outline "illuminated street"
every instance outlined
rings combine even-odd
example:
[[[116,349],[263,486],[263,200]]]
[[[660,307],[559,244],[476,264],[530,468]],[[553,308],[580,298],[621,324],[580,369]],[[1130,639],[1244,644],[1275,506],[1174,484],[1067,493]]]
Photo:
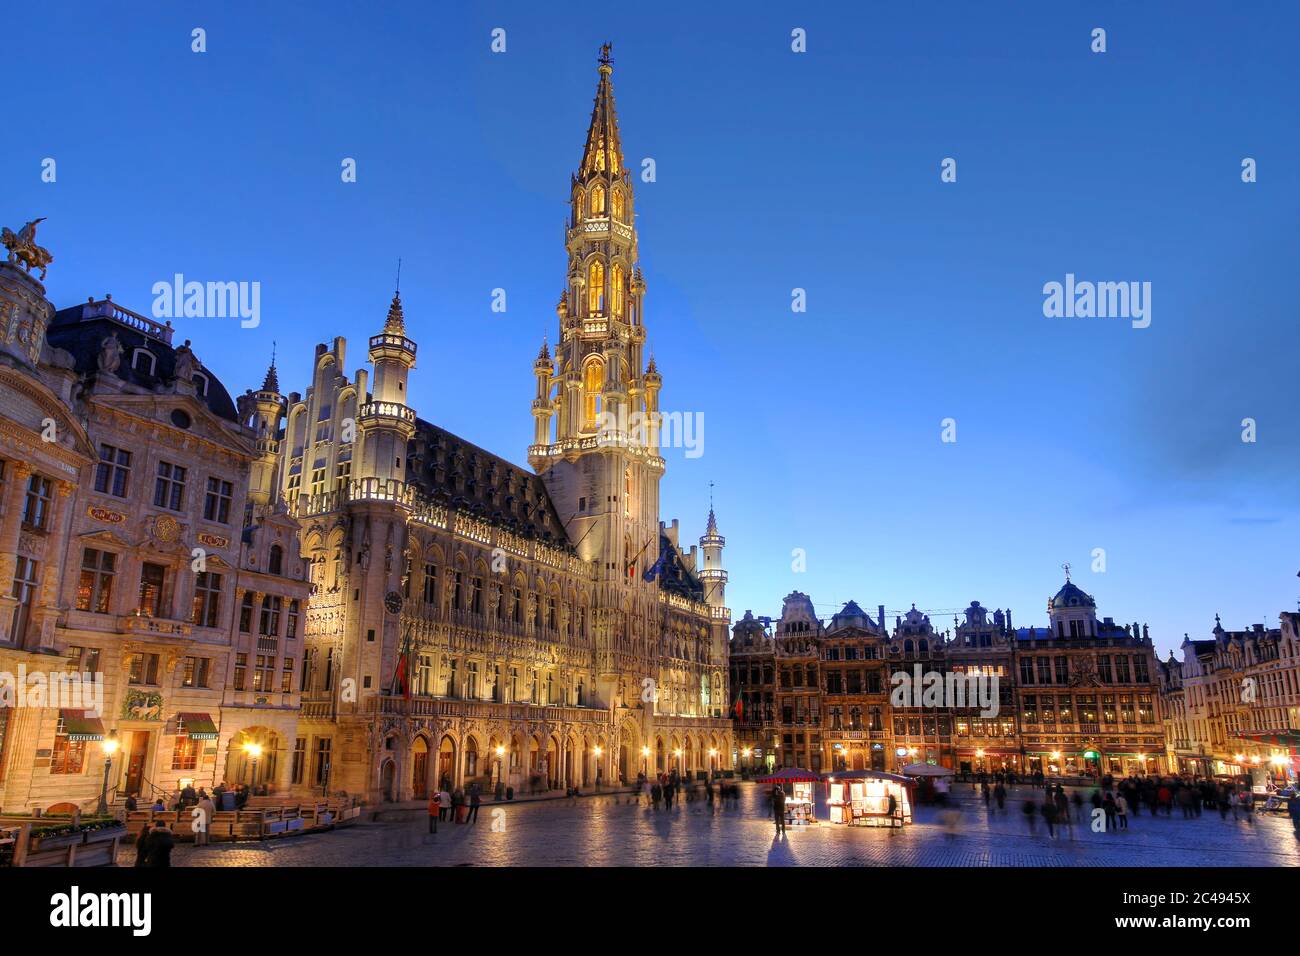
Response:
[[[258,844],[218,845],[197,849],[185,844],[173,854],[177,866],[355,866],[359,865],[622,866],[674,865],[813,866],[889,865],[894,866],[1283,866],[1300,864],[1300,846],[1285,815],[1256,815],[1255,826],[1207,812],[1197,819],[1136,817],[1127,832],[1096,834],[1076,826],[1074,836],[1049,840],[1039,819],[1036,837],[1029,837],[1019,809],[1029,790],[1013,790],[1005,814],[990,816],[967,789],[959,788],[960,825],[958,835],[948,835],[936,808],[918,807],[915,824],[901,831],[837,826],[824,822],[776,842],[759,787],[744,785],[739,808],[709,812],[703,800],[678,807],[671,814],[626,803],[627,795],[501,806],[503,831],[492,832],[494,804],[484,805],[476,826],[441,824],[439,835],[428,837],[423,815],[407,823],[366,824],[332,833]],[[121,862],[130,866],[132,851],[128,847]]]

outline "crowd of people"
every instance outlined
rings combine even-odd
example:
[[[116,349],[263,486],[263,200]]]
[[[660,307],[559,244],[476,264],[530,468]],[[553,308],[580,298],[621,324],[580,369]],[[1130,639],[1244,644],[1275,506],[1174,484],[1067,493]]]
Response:
[[[637,788],[647,807],[659,810],[661,806],[670,811],[674,804],[684,802],[689,803],[704,799],[709,810],[714,810],[719,804],[723,807],[739,805],[739,788],[737,784],[716,780],[710,774],[700,787],[699,782],[682,777],[675,769],[668,773],[660,773],[652,777],[642,773],[638,773]]]

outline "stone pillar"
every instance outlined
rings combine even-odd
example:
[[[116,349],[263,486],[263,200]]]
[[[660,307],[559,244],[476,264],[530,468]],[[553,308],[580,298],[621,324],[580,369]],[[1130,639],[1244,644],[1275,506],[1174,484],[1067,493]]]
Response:
[[[3,516],[0,520],[0,580],[12,580],[15,570],[15,562],[20,531],[22,511],[28,482],[33,469],[26,461],[10,461],[10,474],[6,476],[6,484],[9,490],[8,500],[4,502]]]
[[[68,526],[71,518],[71,504],[75,486],[69,481],[54,479],[55,494],[51,500],[41,579],[33,609],[33,626],[28,633],[40,635],[37,640],[28,639],[28,643],[40,647],[52,647],[54,643],[54,629],[60,605],[59,585],[63,582],[68,561]],[[81,563],[78,555],[73,571],[67,574],[71,577]]]

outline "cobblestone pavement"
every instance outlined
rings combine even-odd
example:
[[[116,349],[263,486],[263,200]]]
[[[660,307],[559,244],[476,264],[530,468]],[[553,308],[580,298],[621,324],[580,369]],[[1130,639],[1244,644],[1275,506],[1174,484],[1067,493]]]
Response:
[[[365,823],[334,832],[253,844],[220,844],[202,848],[180,845],[172,856],[176,866],[522,866],[545,865],[610,866],[686,865],[853,866],[1176,866],[1286,866],[1300,864],[1300,845],[1286,816],[1256,814],[1254,824],[1209,812],[1192,819],[1137,816],[1126,831],[1099,834],[1080,824],[1048,838],[1041,818],[1031,835],[1019,809],[1029,790],[1012,791],[1005,814],[991,813],[967,790],[958,791],[953,824],[942,809],[917,807],[915,824],[902,830],[845,827],[824,823],[791,831],[778,841],[758,786],[742,785],[740,807],[710,811],[703,799],[656,812],[621,795],[516,805],[485,804],[475,825],[442,824],[438,835],[426,835],[426,817],[398,823]],[[119,863],[130,866],[134,852],[128,847]]]

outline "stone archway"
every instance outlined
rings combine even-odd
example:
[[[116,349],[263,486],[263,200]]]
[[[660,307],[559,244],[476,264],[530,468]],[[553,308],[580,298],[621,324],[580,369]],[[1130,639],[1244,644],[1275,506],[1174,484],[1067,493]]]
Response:
[[[385,758],[381,764],[379,779],[379,783],[381,798],[384,802],[395,802],[397,785],[396,762],[391,758]]]
[[[411,748],[411,790],[413,799],[426,799],[429,793],[430,757],[428,741],[422,734],[415,738]]]
[[[442,737],[439,745],[437,759],[436,782],[439,787],[450,790],[454,788],[456,780],[456,743],[448,733]]]
[[[274,788],[280,759],[281,741],[277,733],[265,727],[256,726],[241,730],[232,737],[228,745],[224,780],[232,784],[237,783],[252,787],[256,791],[264,787],[269,790]]]

